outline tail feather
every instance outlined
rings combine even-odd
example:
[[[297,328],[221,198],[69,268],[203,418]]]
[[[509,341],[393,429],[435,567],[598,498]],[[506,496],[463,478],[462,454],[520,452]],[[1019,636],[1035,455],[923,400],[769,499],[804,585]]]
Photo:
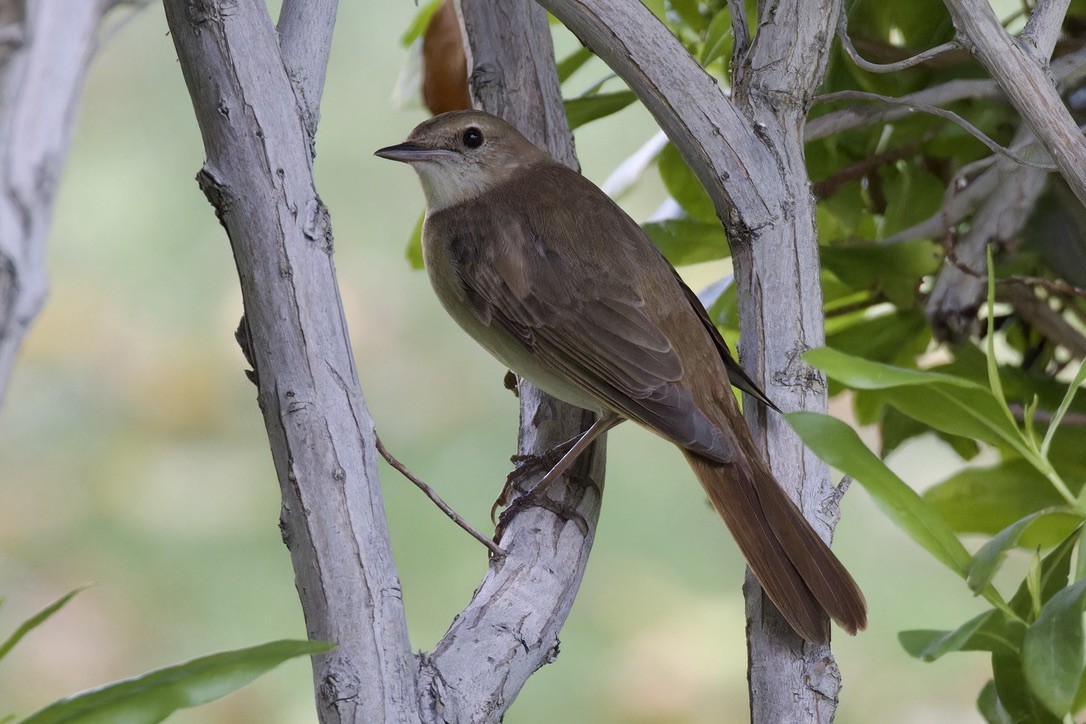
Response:
[[[804,518],[798,508],[759,460],[722,464],[686,450],[686,456],[714,506],[733,535],[751,569],[770,598],[799,635],[811,642],[828,641],[828,615],[851,635],[866,627],[866,603],[860,589],[841,563]]]

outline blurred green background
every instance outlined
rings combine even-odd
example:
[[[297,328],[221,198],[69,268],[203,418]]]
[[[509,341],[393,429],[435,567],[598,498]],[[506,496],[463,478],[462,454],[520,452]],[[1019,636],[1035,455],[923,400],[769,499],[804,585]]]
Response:
[[[204,154],[160,6],[152,3],[105,44],[90,73],[48,249],[52,294],[26,344],[0,419],[0,561],[0,633],[78,584],[95,584],[29,637],[0,666],[0,712],[25,714],[65,694],[191,657],[305,632],[287,552],[277,532],[279,494],[260,415],[232,334],[242,308],[228,243],[193,179]],[[420,108],[394,109],[390,97],[408,54],[396,41],[416,9],[403,0],[393,3],[342,3],[323,105],[317,161],[318,189],[332,212],[341,285],[366,400],[388,447],[481,527],[515,451],[516,402],[501,384],[504,370],[445,319],[422,272],[410,270],[402,251],[423,203],[411,171],[372,157],[374,148],[400,141],[424,115]],[[675,449],[628,424],[611,434],[608,489],[592,562],[562,638],[561,656],[531,679],[505,719],[509,722],[732,722],[747,718],[741,558]],[[929,665],[910,660],[895,641],[901,628],[954,626],[983,608],[963,597],[961,584],[897,531],[856,486],[846,497],[835,548],[863,586],[871,607],[871,629],[854,639],[838,635],[835,648],[845,681],[839,722],[979,722],[972,700],[988,669],[983,656],[951,656]],[[385,468],[381,474],[415,648],[430,649],[465,603],[485,570],[485,551],[442,517],[410,484]],[[308,661],[295,661],[218,703],[174,716],[173,722],[315,722]],[[579,129],[576,144],[586,175],[598,182],[656,130],[642,108]],[[932,440],[898,450],[891,465],[919,488],[941,476],[956,459]],[[651,179],[623,201],[635,218],[645,218],[663,198]],[[684,271],[696,287],[722,275],[726,267],[710,265]],[[582,88],[606,74],[594,64],[578,74]],[[575,40],[558,30],[559,53],[575,48]]]

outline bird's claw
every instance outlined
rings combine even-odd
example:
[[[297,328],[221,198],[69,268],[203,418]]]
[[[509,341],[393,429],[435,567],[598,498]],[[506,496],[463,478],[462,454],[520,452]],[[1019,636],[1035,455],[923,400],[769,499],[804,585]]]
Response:
[[[584,516],[577,511],[576,506],[555,500],[547,496],[545,491],[528,490],[514,497],[506,506],[500,515],[497,522],[494,539],[500,540],[506,528],[519,513],[528,508],[542,508],[551,512],[562,521],[572,521],[577,525],[583,535],[587,536],[589,532],[589,525]],[[495,509],[499,503],[495,502]]]

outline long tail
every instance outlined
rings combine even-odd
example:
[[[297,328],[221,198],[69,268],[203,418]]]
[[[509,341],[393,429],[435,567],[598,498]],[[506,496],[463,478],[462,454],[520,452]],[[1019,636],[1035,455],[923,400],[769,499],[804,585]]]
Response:
[[[688,451],[683,451],[714,506],[733,535],[754,574],[769,597],[800,636],[811,642],[828,641],[827,614],[851,635],[867,627],[866,602],[858,586],[827,545],[808,524],[797,507],[759,460],[722,464]]]

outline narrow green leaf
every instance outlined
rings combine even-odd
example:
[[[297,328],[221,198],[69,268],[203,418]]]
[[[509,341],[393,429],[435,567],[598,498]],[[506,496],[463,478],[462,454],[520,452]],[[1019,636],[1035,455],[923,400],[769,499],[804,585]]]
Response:
[[[1049,426],[1041,445],[1041,455],[1047,456],[1054,436],[1073,400],[1077,391],[1086,379],[1086,360],[1080,363],[1078,371],[1068,388],[1066,393]]]
[[[432,0],[420,6],[408,27],[400,39],[401,46],[405,47],[409,46],[425,32],[433,15],[441,5],[443,0]]]
[[[1042,593],[1042,572],[1040,550],[1036,549],[1032,557],[1025,579],[1021,585],[1025,587],[1030,603],[1030,615],[1034,620],[1040,612],[1043,606]]]
[[[153,724],[161,721],[177,710],[210,702],[243,687],[262,674],[289,659],[299,656],[326,652],[335,646],[327,642],[283,640],[203,657],[89,691],[55,702],[27,718],[21,724],[56,724],[76,722],[80,724],[111,724],[119,721],[128,724]]]
[[[1002,414],[998,403],[987,389],[955,387],[941,383],[925,385],[901,386],[883,391],[883,398],[901,412],[937,430],[951,434],[971,438],[997,446],[1012,447],[1025,457],[1029,453],[1015,427],[1011,425]]]
[[[915,541],[949,568],[964,577],[970,560],[968,553],[937,510],[926,503],[877,457],[866,446],[848,425],[830,416],[808,412],[797,412],[784,415],[787,421],[807,446],[811,448],[822,460],[858,481],[871,495],[888,516]]]
[[[0,659],[4,658],[23,637],[50,617],[64,606],[77,594],[84,590],[88,586],[81,586],[71,591],[58,599],[19,625],[13,633],[0,644]]]
[[[731,12],[725,8],[717,12],[709,23],[699,60],[703,68],[727,53],[731,53],[732,39]]]
[[[425,217],[425,212],[420,214],[405,248],[405,256],[410,265],[413,269],[422,269],[424,265],[422,247],[422,234]]]
[[[593,55],[591,51],[585,47],[581,47],[571,53],[564,59],[557,63],[557,71],[559,82],[563,83],[587,62]]]
[[[968,621],[952,631],[939,631],[919,630],[903,631],[898,634],[899,641],[908,654],[923,661],[931,662],[948,653],[959,651],[985,651],[1010,655],[1018,654],[1026,628],[1022,622],[1012,618],[999,609],[993,608]]]
[[[992,253],[992,248],[989,244],[986,248],[987,270],[987,330],[986,343],[987,371],[990,389],[1013,427],[1019,432],[1014,417],[1007,404],[999,374],[994,345],[994,324],[995,286],[994,267]],[[1022,439],[1028,445],[1030,441]]]
[[[1065,519],[1068,523],[1070,531],[1082,523],[1082,516],[1066,509],[1059,508],[1035,512],[1010,525],[994,537],[975,554],[968,568],[967,582],[971,590],[978,592],[988,586],[1004,559],[1007,551],[1017,545],[1028,528],[1036,522],[1044,518],[1057,519]]]
[[[1023,422],[1026,435],[1033,445],[1037,444],[1038,437],[1036,431],[1035,420],[1035,416],[1039,403],[1039,398],[1035,393],[1029,402],[1024,408]]]
[[[689,218],[681,218],[647,223],[641,227],[673,266],[680,266],[725,258],[731,254],[722,226],[718,223],[708,223]]]
[[[1037,619],[1028,629],[1023,641],[1022,654],[1023,672],[1032,692],[1055,716],[1062,717],[1070,712],[1083,675],[1086,662],[1082,615],[1086,597],[1086,580],[1082,580],[1059,592],[1045,605]]]
[[[564,101],[567,120],[570,130],[577,128],[590,122],[607,116],[617,112],[634,102],[636,98],[632,91],[626,90],[610,93],[602,93],[575,98]]]
[[[963,378],[932,371],[911,369],[882,363],[874,362],[827,347],[807,351],[803,356],[809,363],[825,372],[829,376],[854,389],[884,389],[903,386],[942,384],[987,392],[983,386]]]
[[[1047,462],[1038,455],[989,389],[970,380],[933,371],[915,370],[872,362],[827,348],[805,352],[805,359],[845,385],[859,389],[884,389],[886,399],[902,412],[939,430],[960,436],[973,437],[995,444],[1005,443],[1042,472],[1067,502],[1074,502],[1074,498]]]

